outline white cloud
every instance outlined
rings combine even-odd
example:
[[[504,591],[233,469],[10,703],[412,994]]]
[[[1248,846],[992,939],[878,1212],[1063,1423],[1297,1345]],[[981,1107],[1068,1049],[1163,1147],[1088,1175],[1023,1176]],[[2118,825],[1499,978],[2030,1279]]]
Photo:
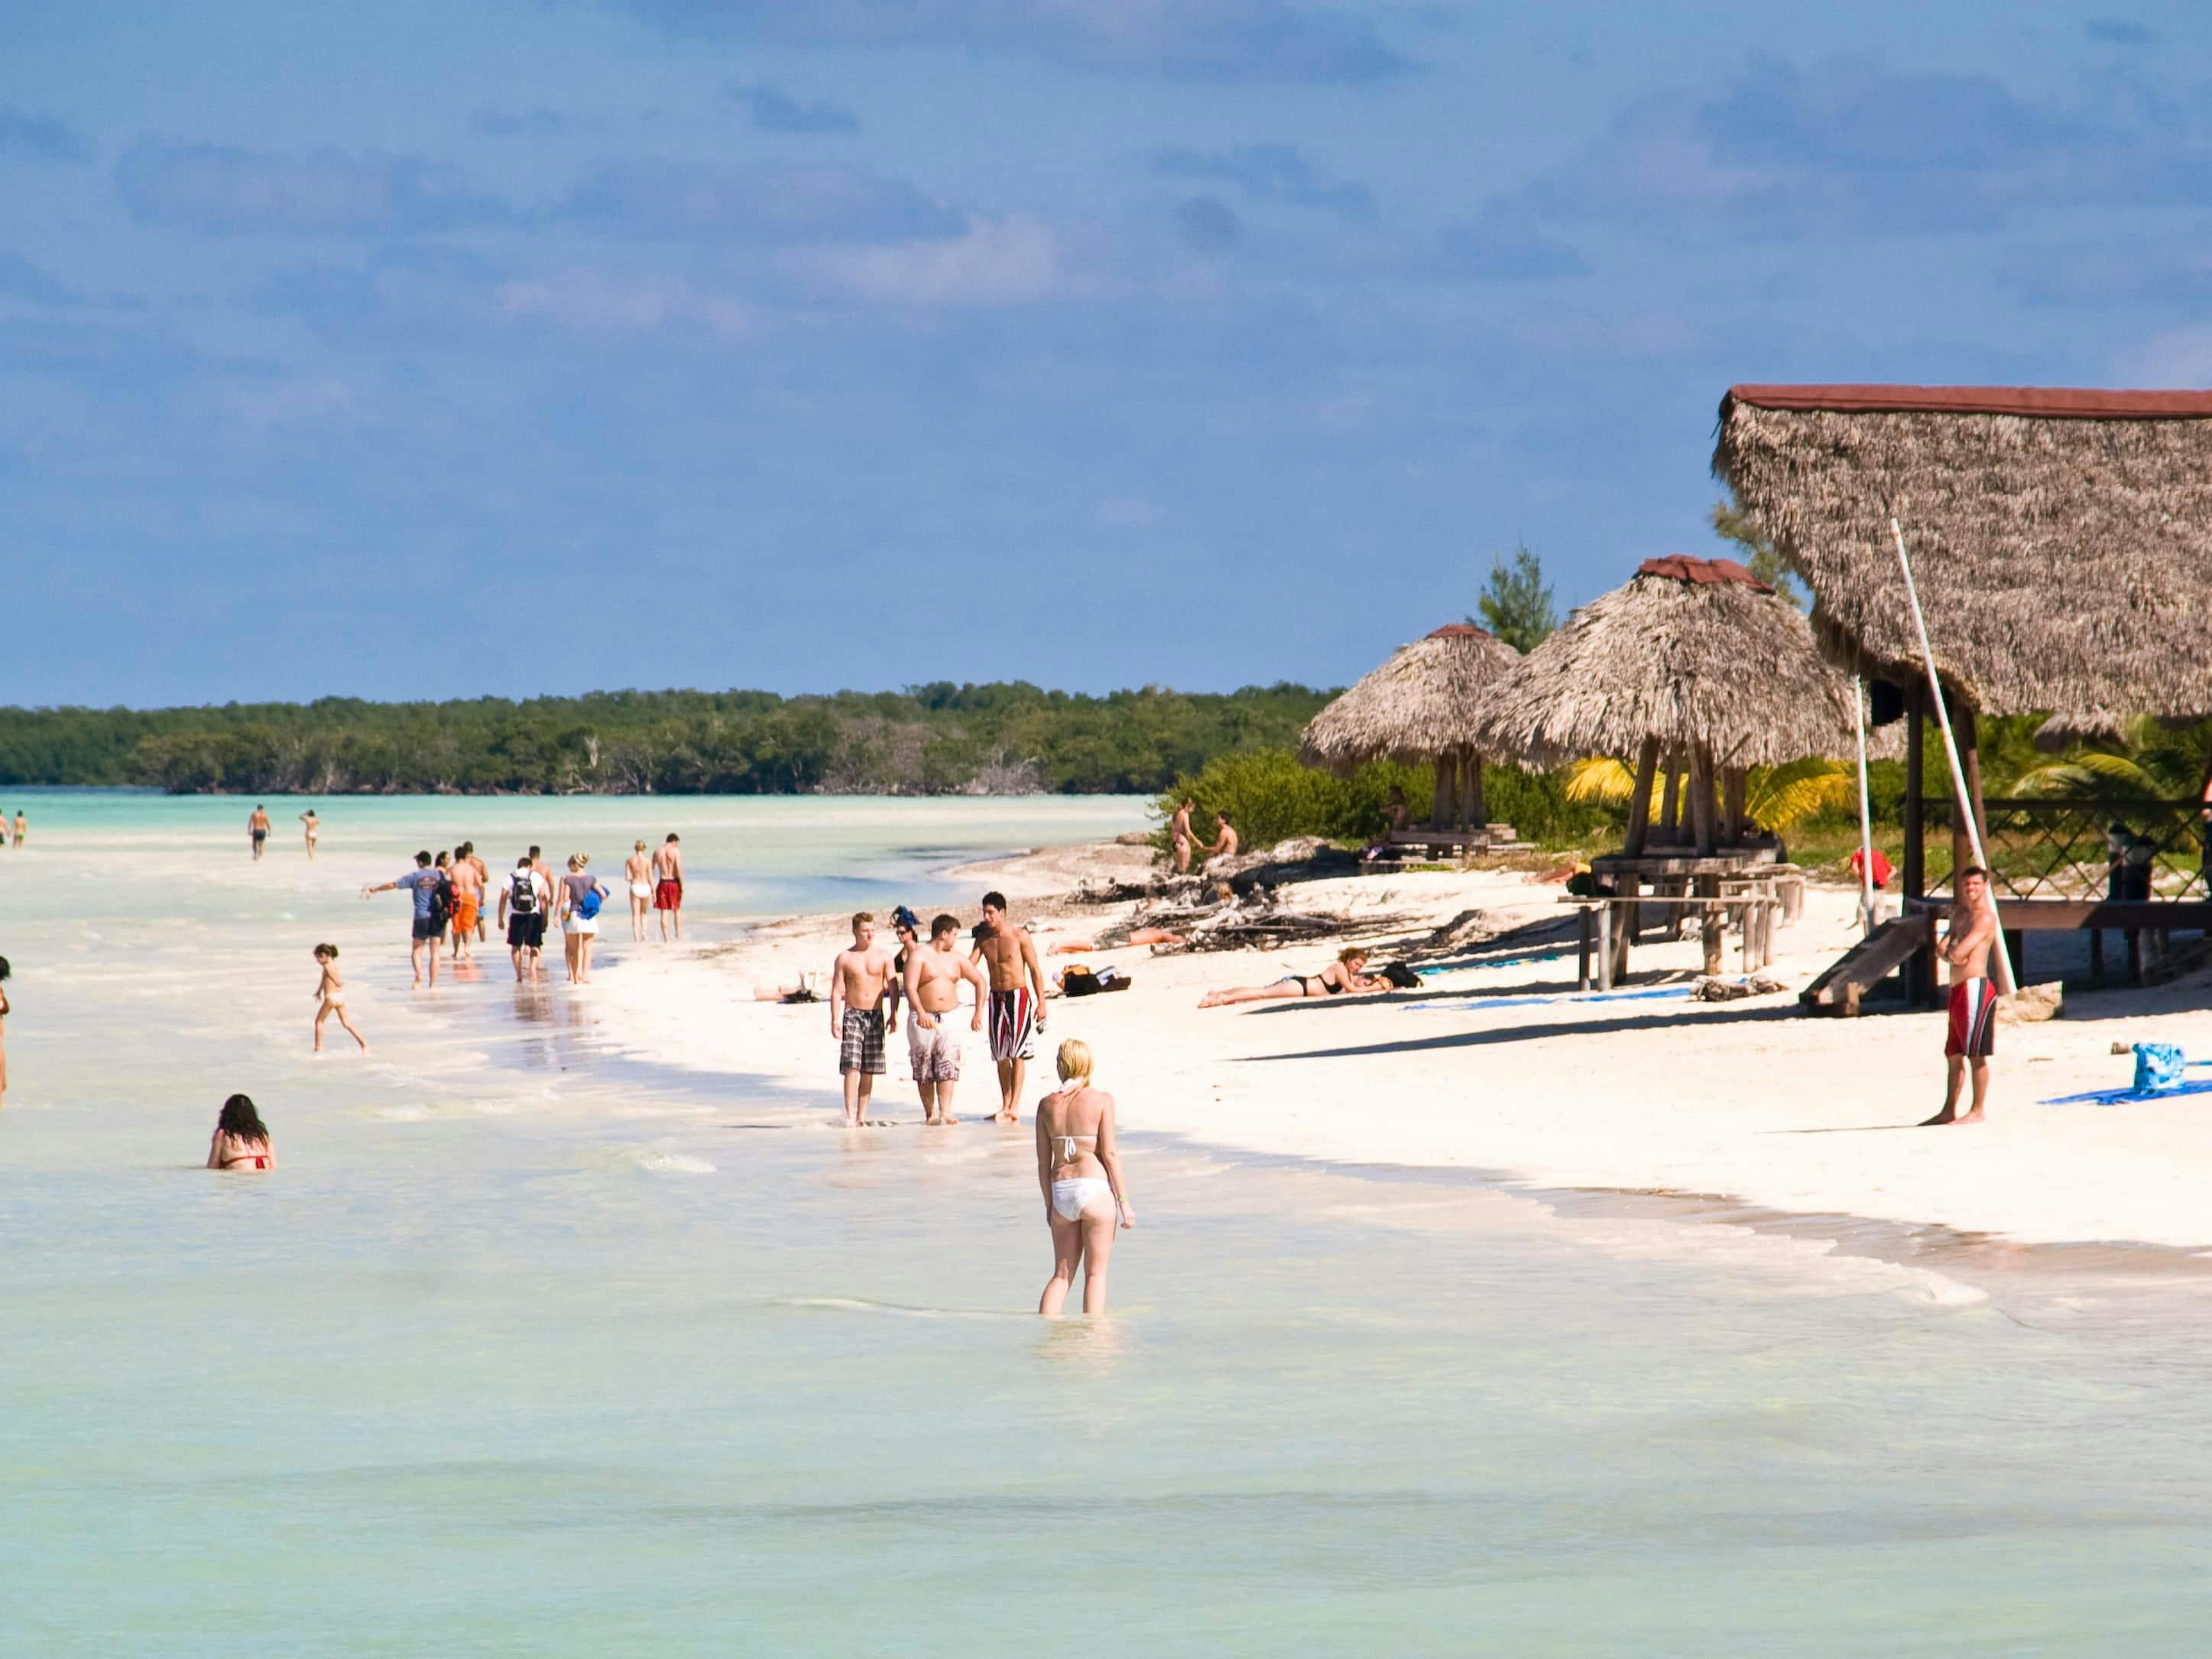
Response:
[[[1029,303],[1072,291],[1075,284],[1065,266],[1060,245],[1049,228],[1018,216],[994,222],[978,221],[956,239],[910,241],[881,246],[827,248],[795,257],[799,269],[849,299],[922,307],[994,307]]]

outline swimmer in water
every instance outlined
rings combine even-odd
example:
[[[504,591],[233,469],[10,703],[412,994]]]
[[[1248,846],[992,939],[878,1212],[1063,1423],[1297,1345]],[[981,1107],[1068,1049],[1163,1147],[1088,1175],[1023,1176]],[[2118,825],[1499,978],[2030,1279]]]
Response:
[[[321,971],[315,994],[320,1004],[314,1019],[313,1051],[319,1055],[322,1051],[323,1025],[334,1012],[343,1029],[355,1037],[363,1054],[368,1051],[365,1038],[351,1023],[345,1011],[345,998],[343,983],[334,966],[339,951],[336,945],[325,943],[314,946],[313,956]]]
[[[1047,1317],[1060,1314],[1079,1266],[1084,1270],[1083,1312],[1093,1316],[1104,1312],[1108,1267],[1117,1225],[1132,1229],[1135,1222],[1117,1156],[1115,1098],[1091,1085],[1093,1056],[1086,1042],[1069,1038],[1057,1049],[1056,1067],[1063,1088],[1040,1101],[1035,1115],[1037,1173],[1053,1245],[1054,1268],[1040,1299],[1038,1312]]]
[[[230,1096],[224,1103],[210,1145],[206,1167],[214,1170],[270,1170],[276,1166],[270,1133],[250,1097],[241,1093]]]

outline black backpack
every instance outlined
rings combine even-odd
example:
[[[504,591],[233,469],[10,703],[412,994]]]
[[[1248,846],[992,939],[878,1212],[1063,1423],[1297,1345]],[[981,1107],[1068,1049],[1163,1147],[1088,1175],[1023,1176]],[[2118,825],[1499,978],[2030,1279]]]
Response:
[[[538,908],[533,872],[520,869],[510,877],[510,907],[514,915],[534,915]]]
[[[450,919],[453,906],[454,889],[450,878],[441,872],[432,890],[430,901],[430,915],[432,921],[442,924]]]

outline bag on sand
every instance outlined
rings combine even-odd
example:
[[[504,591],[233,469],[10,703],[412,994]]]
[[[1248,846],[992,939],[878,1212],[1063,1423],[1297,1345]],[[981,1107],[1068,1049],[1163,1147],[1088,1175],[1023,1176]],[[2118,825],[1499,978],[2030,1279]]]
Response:
[[[2136,1093],[2145,1094],[2172,1090],[2183,1082],[2185,1060],[2184,1051],[2175,1043],[2141,1042],[2132,1045],[2136,1063],[2133,1089]]]
[[[1382,965],[1376,972],[1394,988],[1408,989],[1418,988],[1423,984],[1419,974],[1404,963],[1391,963]]]

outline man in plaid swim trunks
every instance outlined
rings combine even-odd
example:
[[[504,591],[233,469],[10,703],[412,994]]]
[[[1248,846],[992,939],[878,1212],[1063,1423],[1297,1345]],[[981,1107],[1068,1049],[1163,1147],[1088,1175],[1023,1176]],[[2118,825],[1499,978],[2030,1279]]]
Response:
[[[890,953],[875,944],[873,915],[863,912],[852,917],[853,946],[837,956],[833,963],[830,1018],[831,1033],[839,1042],[847,1127],[865,1127],[873,1079],[886,1071],[884,998],[893,964]]]

